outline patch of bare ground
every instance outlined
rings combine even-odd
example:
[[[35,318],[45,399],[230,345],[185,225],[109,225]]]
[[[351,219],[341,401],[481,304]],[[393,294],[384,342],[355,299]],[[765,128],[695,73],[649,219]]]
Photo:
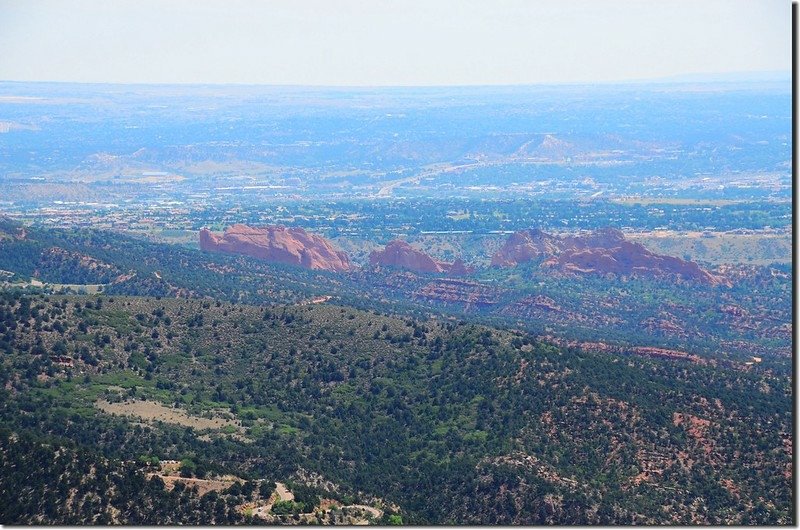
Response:
[[[325,511],[330,510],[334,508],[340,508],[343,504],[333,499],[322,498],[318,509]]]
[[[353,517],[353,524],[358,525],[365,525],[369,523],[368,519],[363,517],[366,516],[378,519],[383,516],[383,511],[373,507],[365,505],[350,505],[341,507],[342,512],[351,517]]]
[[[199,495],[201,496],[212,491],[221,491],[227,489],[236,482],[242,482],[241,479],[232,480],[214,479],[206,479],[188,478],[176,476],[161,476],[166,488],[170,490],[174,488],[175,484],[180,483],[184,484],[188,488],[196,487]],[[155,472],[149,475],[152,476],[157,475]]]
[[[231,426],[237,430],[231,435],[244,440],[244,429],[239,421],[216,417],[208,418],[192,415],[181,409],[169,407],[155,401],[143,400],[131,400],[115,403],[101,400],[95,402],[95,406],[104,412],[114,415],[132,416],[149,422],[160,421],[166,423],[189,427],[200,430],[219,430]]]
[[[269,522],[273,522],[277,519],[271,512],[273,505],[280,500],[293,500],[294,496],[286,488],[284,484],[275,482],[276,490],[272,493],[268,499],[261,499],[257,501],[245,503],[236,507],[241,513],[265,520]]]
[[[236,507],[240,512],[270,523],[311,524],[317,523],[330,524],[363,525],[369,524],[371,519],[380,519],[383,515],[383,510],[372,506],[358,504],[352,505],[344,505],[340,502],[332,499],[323,498],[311,513],[305,513],[289,516],[282,516],[276,515],[271,512],[273,505],[278,501],[294,501],[294,496],[284,483],[276,482],[276,488],[269,499],[246,503]]]
[[[293,493],[282,483],[276,482],[276,488],[275,492],[278,496],[279,500],[284,501],[293,501],[294,497]]]
[[[163,480],[166,489],[171,490],[179,483],[183,484],[188,488],[196,488],[199,495],[201,496],[213,491],[222,491],[228,488],[237,482],[244,483],[243,479],[232,475],[228,475],[207,479],[183,477],[179,475],[180,469],[180,462],[172,460],[166,460],[161,462],[159,471],[147,473],[148,478],[157,476]]]
[[[332,296],[328,295],[322,296],[317,296],[310,299],[299,302],[298,305],[302,306],[307,305],[324,303],[332,299]]]

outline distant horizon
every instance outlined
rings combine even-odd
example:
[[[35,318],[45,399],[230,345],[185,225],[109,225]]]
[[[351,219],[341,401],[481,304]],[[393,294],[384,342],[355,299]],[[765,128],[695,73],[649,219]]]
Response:
[[[583,80],[569,81],[552,81],[533,83],[507,83],[468,84],[368,85],[333,85],[311,84],[273,83],[222,82],[116,82],[0,79],[0,84],[43,84],[113,86],[147,86],[222,87],[228,86],[246,87],[324,89],[376,89],[477,88],[509,88],[600,85],[604,86],[646,84],[737,83],[761,83],[792,82],[792,71],[772,70],[763,71],[729,72],[695,72],[652,78],[638,78],[598,81]]]

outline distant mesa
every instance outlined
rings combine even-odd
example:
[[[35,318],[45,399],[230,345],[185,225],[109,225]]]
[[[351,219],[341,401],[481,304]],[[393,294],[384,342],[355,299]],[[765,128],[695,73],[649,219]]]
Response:
[[[675,257],[655,254],[639,243],[628,241],[621,231],[607,227],[588,234],[561,237],[548,234],[537,229],[518,232],[509,237],[504,246],[493,255],[492,266],[510,267],[529,261],[542,259],[541,265],[564,273],[583,274],[612,274],[620,276],[643,276],[660,277],[669,276],[710,285],[727,284],[726,280],[703,269],[698,264]]]
[[[382,250],[372,252],[369,257],[370,265],[379,267],[400,268],[420,273],[445,273],[457,276],[466,275],[474,271],[465,265],[463,261],[459,259],[452,263],[448,263],[435,260],[427,254],[415,248],[401,240],[393,240]]]
[[[269,226],[261,228],[251,227],[241,224],[236,224],[227,228],[222,235],[215,234],[205,228],[200,231],[199,236],[200,248],[205,251],[210,251],[244,255],[272,262],[300,266],[308,269],[338,272],[346,272],[353,269],[348,257],[343,251],[337,251],[326,238],[306,232],[303,228],[288,228],[281,226]]]

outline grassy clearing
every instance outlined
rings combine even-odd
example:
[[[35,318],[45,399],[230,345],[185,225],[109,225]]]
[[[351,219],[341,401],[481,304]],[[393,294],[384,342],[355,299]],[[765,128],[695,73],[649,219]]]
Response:
[[[194,428],[200,430],[219,430],[227,434],[243,434],[243,429],[240,421],[214,417],[208,418],[192,415],[183,410],[169,407],[155,401],[143,400],[133,400],[116,403],[112,403],[104,400],[95,401],[95,406],[102,411],[114,415],[133,416],[146,421],[160,421],[166,423]]]
[[[722,232],[696,232],[655,231],[653,232],[632,233],[628,235],[630,239],[641,243],[654,252],[686,258],[693,260],[715,264],[730,263],[739,263],[755,265],[766,265],[774,263],[791,264],[791,250],[792,240],[790,232],[760,232],[745,234]]]

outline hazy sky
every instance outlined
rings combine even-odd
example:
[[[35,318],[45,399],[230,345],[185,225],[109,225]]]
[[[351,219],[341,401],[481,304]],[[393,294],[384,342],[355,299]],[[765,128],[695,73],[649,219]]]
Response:
[[[101,82],[256,83],[263,84],[370,85],[515,84],[625,80],[713,72],[790,71],[791,7],[789,0],[264,0],[0,0],[0,79]]]

